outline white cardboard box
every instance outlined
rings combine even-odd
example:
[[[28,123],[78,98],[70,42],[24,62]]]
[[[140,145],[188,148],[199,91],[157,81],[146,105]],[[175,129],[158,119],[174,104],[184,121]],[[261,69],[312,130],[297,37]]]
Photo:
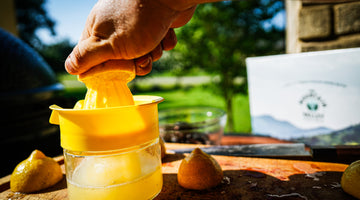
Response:
[[[266,135],[281,139],[295,140],[301,138],[310,138],[314,136],[323,135],[336,134],[345,131],[357,132],[356,134],[360,136],[359,128],[360,124],[360,48],[351,48],[353,49],[332,50],[315,52],[246,58],[249,89],[249,96],[252,130],[253,134]]]

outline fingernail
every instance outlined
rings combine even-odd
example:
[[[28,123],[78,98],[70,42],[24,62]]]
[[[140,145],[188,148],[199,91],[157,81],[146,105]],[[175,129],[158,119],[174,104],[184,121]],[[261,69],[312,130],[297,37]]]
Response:
[[[151,57],[149,56],[146,56],[142,57],[138,59],[137,58],[136,64],[137,62],[137,66],[141,67],[139,68],[144,68],[148,66],[151,62]]]
[[[76,73],[76,71],[72,62],[71,58],[72,54],[70,54],[67,58],[65,62],[65,68],[68,73],[72,74]]]
[[[137,66],[136,69],[136,75],[143,76],[151,72],[152,68],[152,62],[151,62],[147,65],[145,66],[147,67],[143,67]]]

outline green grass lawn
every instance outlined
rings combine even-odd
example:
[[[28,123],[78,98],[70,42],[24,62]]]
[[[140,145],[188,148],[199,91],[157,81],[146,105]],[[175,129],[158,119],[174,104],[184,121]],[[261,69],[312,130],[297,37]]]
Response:
[[[169,108],[179,107],[194,106],[210,106],[220,108],[225,110],[225,102],[223,98],[217,94],[212,91],[209,87],[198,86],[195,86],[184,89],[183,88],[177,89],[171,89],[156,91],[135,92],[134,95],[152,95],[164,97],[165,101],[159,104],[159,110]],[[250,133],[251,129],[249,105],[248,96],[240,95],[240,94],[235,96],[233,106],[234,110],[235,132],[240,133]],[[64,84],[65,88],[64,96],[70,97],[78,99],[83,99],[86,93],[86,89],[84,85],[76,81],[76,77],[70,76],[59,77],[60,81]]]
[[[168,108],[190,106],[208,106],[220,108],[225,110],[225,102],[223,98],[213,93],[210,89],[199,86],[185,90],[181,90],[161,91],[154,92],[140,93],[143,94],[154,95],[164,97],[165,101],[159,104],[159,110]],[[244,133],[250,133],[251,129],[250,119],[250,115],[248,97],[243,95],[235,95],[234,102],[233,106],[234,110],[235,132]]]

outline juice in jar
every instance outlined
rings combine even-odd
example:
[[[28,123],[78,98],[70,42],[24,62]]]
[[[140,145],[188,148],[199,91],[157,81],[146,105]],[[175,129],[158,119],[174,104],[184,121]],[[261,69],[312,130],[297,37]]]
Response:
[[[151,199],[157,195],[160,191],[162,187],[162,176],[161,169],[159,168],[153,172],[134,181],[126,183],[122,183],[115,185],[101,187],[81,186],[68,181],[69,198],[72,199],[100,200],[101,199],[105,200],[132,199],[136,200],[147,199]]]
[[[152,199],[161,191],[162,185],[161,159],[159,155],[160,146],[157,139],[156,142],[143,148],[138,149],[118,154],[94,155],[89,156],[73,155],[65,154],[66,157],[72,156],[78,160],[70,163],[68,157],[66,165],[68,171],[67,176],[68,194],[70,200],[86,199],[87,200],[104,200],[135,199]]]

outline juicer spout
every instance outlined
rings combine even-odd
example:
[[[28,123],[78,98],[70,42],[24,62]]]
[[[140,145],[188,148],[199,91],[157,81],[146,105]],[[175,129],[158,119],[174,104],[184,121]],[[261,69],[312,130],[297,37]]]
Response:
[[[59,106],[55,105],[52,105],[49,107],[52,111],[49,121],[52,124],[59,125],[59,114],[58,109],[63,109]]]

